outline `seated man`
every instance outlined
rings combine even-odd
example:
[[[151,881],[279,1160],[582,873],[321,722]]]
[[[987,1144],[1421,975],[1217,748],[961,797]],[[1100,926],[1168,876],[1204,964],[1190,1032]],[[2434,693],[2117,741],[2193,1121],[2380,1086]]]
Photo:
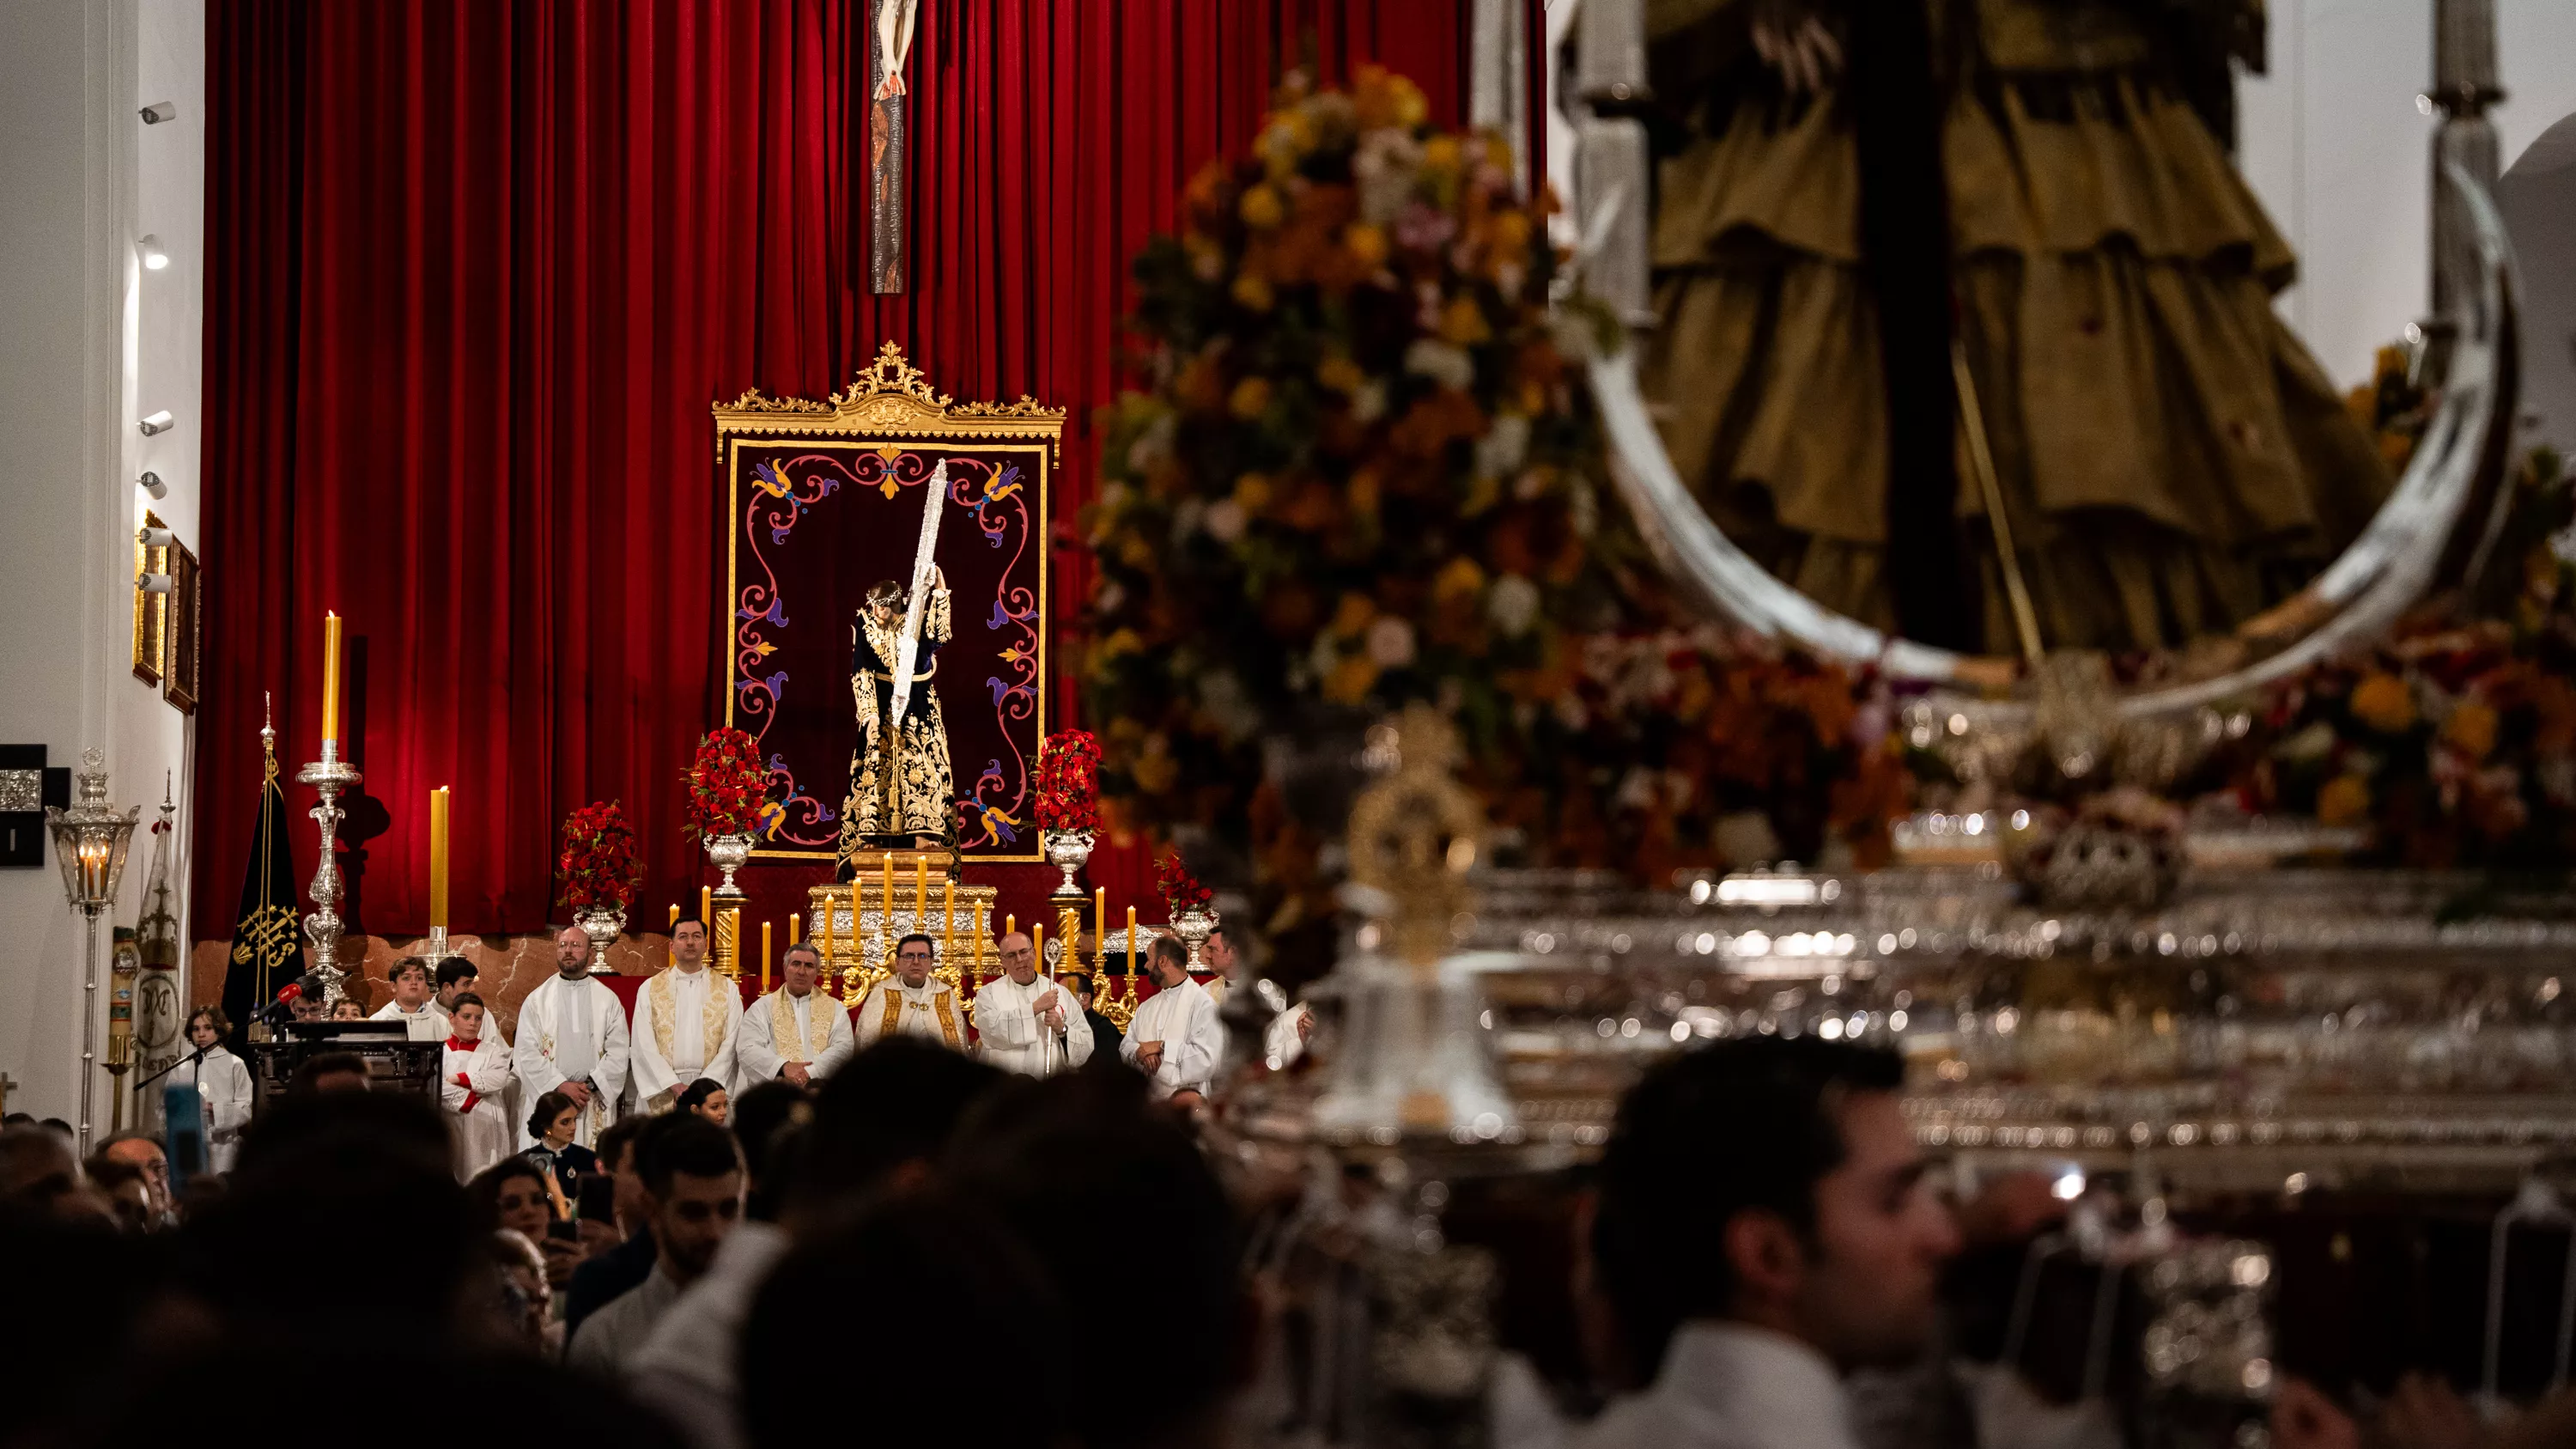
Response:
[[[1903,1066],[1895,1053],[1809,1038],[1755,1037],[1721,1043],[1664,1061],[1623,1100],[1603,1161],[1592,1245],[1597,1281],[1613,1312],[1631,1379],[1649,1387],[1606,1411],[1581,1437],[1586,1448],[1855,1449],[1840,1377],[1862,1367],[1902,1365],[1925,1352],[1936,1325],[1936,1281],[1960,1239],[1950,1213],[1923,1181],[1924,1163],[1898,1107]]]
[[[814,1087],[851,1056],[856,1046],[849,1015],[841,1002],[820,989],[821,958],[814,944],[801,942],[789,946],[782,960],[783,987],[755,1002],[741,1021],[737,1060],[738,1080],[745,1089],[771,1080],[786,1080],[800,1087]]]
[[[889,1036],[920,1036],[961,1052],[966,1049],[966,1010],[953,986],[931,975],[936,947],[929,936],[915,933],[898,941],[894,976],[871,989],[857,1013],[856,1040],[861,1050]]]
[[[686,1288],[705,1274],[723,1240],[740,1218],[746,1184],[743,1158],[731,1133],[686,1113],[672,1113],[669,1126],[645,1136],[637,1147],[649,1206],[648,1227],[656,1247],[655,1261],[645,1280],[587,1317],[572,1338],[566,1356],[567,1365],[605,1375],[622,1373],[645,1346],[662,1315]]]

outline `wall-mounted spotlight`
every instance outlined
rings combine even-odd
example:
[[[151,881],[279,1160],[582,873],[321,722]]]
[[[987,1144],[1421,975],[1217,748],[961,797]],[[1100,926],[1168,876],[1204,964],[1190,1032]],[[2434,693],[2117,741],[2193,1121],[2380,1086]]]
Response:
[[[156,235],[147,234],[138,240],[137,247],[143,267],[148,270],[157,271],[167,268],[170,263],[169,254],[158,240]]]
[[[155,500],[166,498],[169,486],[154,472],[146,471],[140,474],[136,481]]]
[[[170,430],[175,425],[173,415],[165,409],[156,412],[140,420],[138,425],[142,435],[151,436]]]
[[[142,120],[147,125],[165,123],[176,119],[179,111],[174,102],[164,101],[145,106],[138,111]]]
[[[148,525],[137,530],[136,538],[138,543],[147,548],[160,548],[169,546],[174,540],[173,531],[167,527]]]
[[[146,572],[137,574],[135,586],[138,592],[153,594],[167,594],[173,591],[173,576],[167,573],[156,573]]]

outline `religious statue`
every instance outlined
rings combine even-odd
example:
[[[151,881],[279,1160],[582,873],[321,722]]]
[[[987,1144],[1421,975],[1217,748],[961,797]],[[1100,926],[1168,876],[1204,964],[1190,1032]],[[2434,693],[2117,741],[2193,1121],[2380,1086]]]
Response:
[[[1651,242],[1658,320],[1644,363],[1670,457],[1723,529],[1768,568],[1823,605],[1932,644],[2004,654],[2045,648],[2150,649],[2236,629],[2290,596],[2360,531],[2393,484],[2385,463],[2270,302],[2294,277],[2295,259],[2231,163],[2233,63],[2261,64],[2262,0],[1648,0],[1659,173]]]
[[[890,579],[869,588],[853,631],[852,684],[857,706],[857,734],[837,850],[837,875],[849,878],[853,853],[873,847],[941,848],[952,843],[955,821],[955,788],[945,725],[933,684],[936,660],[923,667],[920,660],[952,638],[951,605],[943,571],[932,566],[911,651],[903,648],[907,601],[904,586]],[[907,654],[915,663],[908,699],[898,706],[897,674]],[[901,708],[889,758],[883,722]]]

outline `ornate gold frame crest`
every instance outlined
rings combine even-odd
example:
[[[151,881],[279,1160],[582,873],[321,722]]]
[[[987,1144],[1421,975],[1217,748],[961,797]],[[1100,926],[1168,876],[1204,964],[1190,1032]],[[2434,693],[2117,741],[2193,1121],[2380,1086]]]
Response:
[[[1051,501],[1067,413],[1024,394],[1012,402],[959,402],[934,388],[894,341],[886,341],[847,387],[822,400],[771,396],[753,386],[730,402],[711,405],[718,465],[724,470],[728,512],[739,512],[742,484],[741,446],[810,437],[822,446],[858,448],[948,442],[963,446],[1028,452],[1032,463],[1034,508],[1031,542],[1037,561],[1037,590],[1041,615],[1036,658],[1037,719],[1043,736],[1048,675],[1047,602],[1051,585]],[[718,636],[727,634],[741,585],[735,551],[728,542],[724,595],[718,600]],[[830,859],[829,851],[761,848],[752,852],[755,859],[783,860]],[[1042,861],[1034,849],[1025,855],[978,854],[974,859],[990,863]],[[725,724],[735,724],[734,690],[726,689]]]

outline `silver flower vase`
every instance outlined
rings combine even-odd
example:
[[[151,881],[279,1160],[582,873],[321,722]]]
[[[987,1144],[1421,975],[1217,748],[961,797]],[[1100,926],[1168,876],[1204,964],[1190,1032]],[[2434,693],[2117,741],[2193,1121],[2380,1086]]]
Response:
[[[1195,973],[1212,970],[1204,963],[1203,945],[1219,924],[1218,913],[1204,905],[1194,905],[1174,913],[1171,922],[1172,931],[1188,949],[1188,969]]]
[[[1078,906],[1086,900],[1086,895],[1075,880],[1075,874],[1087,861],[1095,846],[1095,832],[1088,829],[1043,832],[1043,853],[1048,863],[1060,869],[1062,881],[1050,900],[1058,905],[1070,902]]]
[[[722,880],[712,894],[718,899],[736,902],[745,898],[745,894],[735,882],[735,872],[748,862],[757,840],[751,833],[706,836],[703,841],[708,858],[722,873]]]
[[[589,968],[594,975],[607,971],[606,952],[608,945],[620,935],[626,923],[624,909],[609,907],[593,907],[577,913],[573,923],[589,937],[591,945]]]

